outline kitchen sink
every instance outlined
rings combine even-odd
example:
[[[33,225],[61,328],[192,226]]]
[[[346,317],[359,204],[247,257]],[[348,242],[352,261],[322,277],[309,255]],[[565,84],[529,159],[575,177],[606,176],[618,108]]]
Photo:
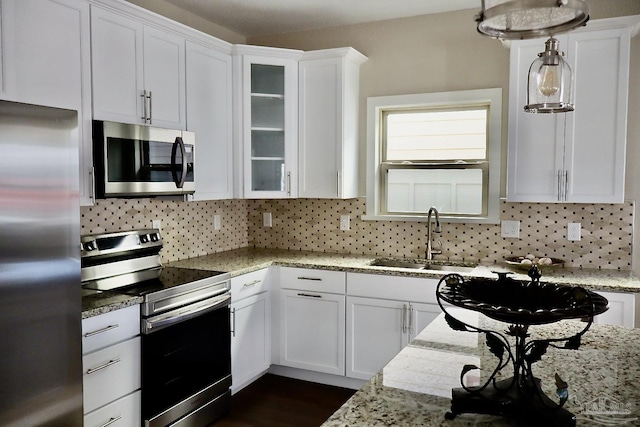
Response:
[[[393,268],[398,268],[417,269],[431,271],[438,271],[460,273],[470,273],[476,266],[475,264],[463,263],[444,263],[436,261],[436,262],[420,260],[393,259],[381,258],[373,261],[370,265],[375,266]]]
[[[369,265],[373,266],[377,266],[395,268],[402,268],[421,269],[425,268],[426,264],[422,262],[414,262],[409,260],[405,261],[389,259],[376,259]]]

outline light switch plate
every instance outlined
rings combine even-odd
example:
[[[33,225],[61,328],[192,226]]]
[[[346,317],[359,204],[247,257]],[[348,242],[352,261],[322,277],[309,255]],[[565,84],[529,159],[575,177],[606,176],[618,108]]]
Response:
[[[215,214],[213,220],[214,218],[214,230],[220,230],[221,228],[221,215],[219,214]]]
[[[520,228],[520,220],[501,220],[501,237],[506,238],[519,238]]]
[[[160,231],[161,231],[162,225],[162,221],[159,219],[154,219],[156,220],[152,220],[152,228],[157,229]]]
[[[567,239],[570,241],[580,241],[581,239],[581,223],[568,223],[567,230]]]
[[[340,218],[340,230],[346,231],[350,230],[350,215],[341,215]]]
[[[272,227],[272,216],[270,212],[264,212],[263,215],[263,227]]]

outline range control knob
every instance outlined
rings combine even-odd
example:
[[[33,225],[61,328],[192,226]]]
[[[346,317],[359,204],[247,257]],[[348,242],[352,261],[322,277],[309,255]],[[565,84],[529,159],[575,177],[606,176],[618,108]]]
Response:
[[[150,234],[150,237],[152,242],[156,242],[159,241],[159,234],[157,233],[154,233]]]
[[[93,251],[97,249],[95,241],[88,241],[90,242],[86,242],[83,246],[85,251],[89,252]]]
[[[143,243],[148,243],[149,241],[149,235],[147,234],[145,234],[140,236],[140,242]]]

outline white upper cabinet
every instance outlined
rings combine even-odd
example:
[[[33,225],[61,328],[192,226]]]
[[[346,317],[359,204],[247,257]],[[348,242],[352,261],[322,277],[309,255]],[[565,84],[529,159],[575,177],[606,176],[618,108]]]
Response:
[[[358,196],[358,159],[359,89],[359,66],[368,59],[353,48],[340,48],[305,52],[299,64],[299,197],[312,198],[353,198]]]
[[[0,4],[0,35],[1,39],[0,72],[0,98],[14,101],[70,109],[78,111],[78,130],[80,170],[80,204],[92,204],[92,187],[91,114],[90,81],[89,6],[87,2],[79,0],[3,0]]]
[[[298,60],[302,51],[249,46],[235,45],[235,66],[236,92],[235,99],[238,103],[236,111],[237,124],[235,128],[237,139],[235,146],[241,149],[235,159],[239,170],[236,176],[239,197],[250,198],[289,198],[297,196],[297,152],[298,106]]]
[[[118,13],[93,6],[91,10],[91,37],[93,80],[93,107],[95,119],[179,129],[185,129],[186,124],[185,103],[185,39],[179,35],[145,24],[141,21]]]
[[[613,18],[599,21],[590,21],[587,28],[556,36],[574,75],[574,112],[555,114],[533,114],[522,111],[526,101],[527,79],[529,67],[539,52],[543,52],[545,39],[516,41],[511,44],[507,201],[520,202],[622,203],[624,198],[624,183],[629,62],[631,32],[628,18]]]
[[[233,148],[232,129],[233,125],[232,108],[232,61],[230,44],[227,49],[186,41],[186,58],[187,130],[195,132],[197,141],[196,157],[197,163],[195,171],[196,183],[195,200],[233,199]]]

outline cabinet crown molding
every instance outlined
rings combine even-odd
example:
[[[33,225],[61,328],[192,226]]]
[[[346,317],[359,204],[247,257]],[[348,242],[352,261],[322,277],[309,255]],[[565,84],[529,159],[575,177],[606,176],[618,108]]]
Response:
[[[305,51],[300,60],[309,60],[330,58],[343,57],[356,63],[359,65],[367,61],[368,59],[364,54],[351,47],[343,47],[339,48],[334,48],[309,51]]]

